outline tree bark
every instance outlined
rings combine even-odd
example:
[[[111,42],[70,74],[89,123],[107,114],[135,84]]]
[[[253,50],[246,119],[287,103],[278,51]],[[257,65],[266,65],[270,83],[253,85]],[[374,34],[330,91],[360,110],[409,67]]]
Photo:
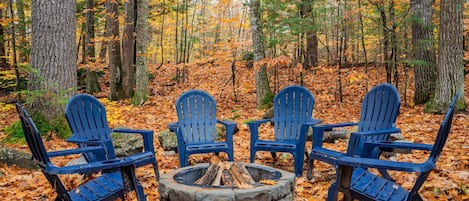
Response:
[[[95,41],[95,37],[94,14],[94,0],[86,0],[85,10],[86,30],[84,43],[85,47],[84,51],[85,55],[85,64],[88,66],[86,70],[86,92],[91,94],[97,92],[101,91],[97,78],[96,72],[91,68],[91,65],[94,65],[96,61]]]
[[[318,38],[316,32],[316,28],[311,28],[311,27],[307,29],[305,33],[306,37],[306,47],[305,58],[304,62],[303,67],[308,70],[312,67],[318,66],[317,65],[318,61]],[[302,3],[303,16],[304,20],[308,21],[308,23],[306,24],[313,25],[314,23],[314,16],[312,12],[312,7],[313,1],[311,0],[303,0]]]
[[[136,36],[135,30],[136,22],[135,24],[136,18],[136,5],[135,0],[129,0],[125,2],[125,18],[123,34],[122,43],[122,83],[124,87],[123,93],[124,92],[123,96],[126,98],[131,97],[135,89],[135,63],[136,59],[135,52],[135,44]]]
[[[94,10],[94,0],[86,0],[85,13],[86,26],[85,43],[85,47],[86,61],[89,62],[95,62],[95,34],[94,17],[94,13],[93,8]]]
[[[18,19],[19,17],[18,26],[17,24],[20,37],[19,38],[19,45],[20,49],[19,54],[19,63],[23,63],[28,62],[29,49],[30,49],[27,38],[26,29],[26,21],[24,9],[24,0],[16,0],[16,4]]]
[[[148,69],[146,61],[146,51],[147,45],[149,41],[148,24],[147,20],[149,13],[148,0],[137,0],[137,14],[136,31],[137,35],[136,42],[137,57],[136,70],[136,88],[132,103],[135,105],[140,105],[148,99],[149,92],[148,85]]]
[[[118,8],[118,1],[111,0],[107,0],[106,3],[106,33],[108,40],[108,51],[109,63],[110,79],[109,83],[110,89],[110,100],[119,100],[125,97],[124,92],[122,80],[123,72],[121,60],[121,52],[119,36],[119,28],[118,15],[119,17]]]
[[[9,64],[7,63],[6,56],[5,46],[5,42],[4,37],[5,39],[4,31],[4,27],[1,23],[0,25],[0,70],[9,70],[10,68]],[[0,19],[2,19],[4,18],[3,13],[3,9],[0,9]],[[1,0],[0,2],[3,3],[4,0]]]
[[[270,87],[267,73],[266,69],[266,65],[265,64],[260,67],[259,68],[255,75],[256,88],[256,92],[257,108],[260,109],[264,109],[268,108],[272,106],[272,102],[274,95]]]
[[[264,58],[265,56],[264,47],[262,37],[262,31],[260,10],[260,0],[251,0],[250,5],[250,14],[251,22],[250,20],[251,27],[253,48],[254,60],[258,61]]]
[[[433,111],[442,113],[446,112],[447,107],[451,101],[452,97],[455,93],[460,93],[459,101],[464,102],[464,76],[463,53],[463,37],[462,21],[463,7],[462,0],[441,0],[440,5],[440,10],[439,41],[438,50],[439,54],[438,59],[437,75],[435,93],[433,100]],[[460,108],[464,108],[458,104]]]
[[[436,56],[434,46],[433,22],[432,19],[433,12],[432,8],[433,0],[411,0],[411,10],[412,16],[411,16],[412,40],[412,56],[415,64],[414,67],[414,85],[415,83],[414,102],[417,104],[422,104],[430,100],[435,88],[436,68]]]
[[[71,0],[51,1],[32,0],[31,6],[32,10],[32,38],[31,61],[31,67],[37,70],[32,72],[29,77],[28,90],[33,91],[40,92],[40,95],[32,97],[33,99],[30,109],[31,113],[40,112],[46,119],[52,119],[63,115],[63,103],[76,91],[77,77],[76,62],[75,58],[76,54],[76,20],[75,16],[76,6],[76,2]]]

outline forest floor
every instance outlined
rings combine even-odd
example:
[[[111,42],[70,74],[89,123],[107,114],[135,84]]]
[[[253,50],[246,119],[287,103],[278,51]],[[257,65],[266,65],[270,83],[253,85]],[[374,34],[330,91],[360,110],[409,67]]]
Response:
[[[247,68],[239,64],[236,69],[236,88],[231,84],[231,64],[229,60],[219,59],[214,61],[199,61],[185,67],[185,81],[175,82],[176,67],[167,64],[159,68],[151,66],[150,71],[154,76],[150,84],[151,98],[141,106],[130,106],[129,100],[110,102],[105,98],[109,93],[105,83],[107,79],[106,75],[100,79],[103,92],[94,94],[106,106],[110,127],[123,127],[155,130],[155,145],[160,175],[179,167],[178,156],[164,151],[157,140],[158,133],[167,129],[167,124],[177,120],[176,112],[174,104],[178,96],[190,89],[201,89],[210,93],[217,100],[217,116],[221,119],[232,119],[237,122],[238,131],[234,136],[234,151],[235,161],[249,162],[249,130],[245,122],[262,118],[265,111],[256,109],[255,78],[254,68]],[[361,106],[361,99],[369,89],[379,83],[386,81],[384,67],[369,67],[367,74],[363,67],[352,67],[341,71],[342,95],[342,102],[338,102],[338,73],[336,67],[320,67],[313,71],[302,72],[303,82],[316,98],[313,117],[320,119],[325,123],[332,123],[358,120]],[[430,175],[419,193],[427,200],[469,200],[469,128],[469,115],[466,111],[455,113],[452,130],[436,168]],[[410,70],[406,79],[404,75],[404,70],[401,69],[399,87],[402,103],[397,123],[407,141],[433,144],[443,115],[439,114],[428,114],[423,112],[423,106],[412,104],[413,90],[413,74]],[[5,200],[51,200],[56,194],[40,171],[27,170],[14,166],[0,165],[0,196]],[[328,188],[335,178],[335,170],[325,163],[315,162],[315,177],[311,182],[306,179],[306,163],[303,176],[296,178],[295,200],[325,200]],[[271,86],[277,90],[292,85],[300,83],[300,68],[291,69],[286,58],[268,61]],[[145,166],[137,169],[138,178],[144,187],[148,200],[159,200],[158,185],[151,166]],[[283,154],[275,164],[268,153],[258,152],[256,162],[293,172],[293,161],[291,155]],[[0,116],[0,128],[4,128],[18,119],[13,106],[2,104]],[[56,150],[75,147],[51,133],[49,140],[45,141],[47,150]],[[393,172],[397,182],[408,188],[413,185],[415,175]],[[426,155],[418,154],[397,154],[390,160],[421,161],[426,159]],[[325,147],[344,151],[347,144],[346,140],[338,140],[333,143],[325,143]],[[210,154],[190,156],[190,164],[209,162]],[[83,182],[79,175],[62,177],[71,186]],[[30,152],[25,144],[4,144],[2,145]],[[272,128],[267,126],[261,128],[262,136],[271,135]],[[69,158],[60,158],[52,162],[63,166]],[[466,91],[469,95],[469,75],[465,75]],[[135,200],[134,195],[128,195],[125,200]],[[0,138],[4,138],[5,132],[1,129]],[[307,142],[307,149],[311,149],[311,142]]]

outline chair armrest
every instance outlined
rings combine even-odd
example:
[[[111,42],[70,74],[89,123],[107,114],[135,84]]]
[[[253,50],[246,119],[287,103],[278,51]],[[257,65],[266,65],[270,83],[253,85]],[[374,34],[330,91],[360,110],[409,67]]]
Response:
[[[262,120],[257,120],[250,122],[247,123],[250,131],[251,139],[251,145],[258,140],[258,128],[261,124],[265,123],[270,122],[273,120],[271,119],[260,119]]]
[[[384,142],[367,142],[364,144],[365,148],[370,149],[377,149],[375,148],[382,149],[403,149],[422,150],[431,151],[434,145],[416,143],[402,142],[382,141]]]
[[[317,125],[313,126],[313,135],[312,133],[313,141],[313,147],[322,147],[322,146],[324,131],[329,131],[333,129],[334,128],[344,127],[351,126],[355,126],[359,124],[356,122],[344,122],[342,123],[331,124],[327,124]]]
[[[399,133],[402,131],[398,128],[394,127],[385,129],[377,130],[368,131],[360,132],[352,132],[351,135],[355,135],[357,134],[361,136],[370,136],[378,134],[384,134]]]
[[[312,120],[303,123],[303,125],[308,126],[313,126],[322,122],[322,120],[316,119],[310,119]]]
[[[236,127],[236,123],[232,121],[228,120],[217,120],[217,122],[225,126],[226,128],[226,142],[231,148],[233,145],[233,135]]]
[[[178,126],[178,122],[176,121],[177,122],[172,122],[167,124],[167,126],[169,130],[169,131],[174,132],[175,132]]]
[[[375,150],[374,147],[365,147],[365,143],[370,142],[378,142],[387,141],[391,133],[399,133],[400,131],[401,130],[395,127],[390,127],[392,128],[387,128],[385,129],[368,131],[356,132],[352,132],[350,136],[349,143],[350,144],[352,144],[361,143],[360,147],[362,147],[362,151],[359,153],[361,157],[370,158],[379,158],[379,156],[381,152],[380,150]],[[356,147],[348,147],[348,148],[347,152],[357,154],[354,150],[350,150]]]
[[[143,139],[144,151],[154,152],[154,148],[153,141],[154,135],[153,137],[154,131],[152,130],[144,130],[126,129],[112,129],[112,132],[122,133],[129,134],[139,134],[141,135]]]
[[[338,164],[341,165],[354,167],[367,168],[371,168],[391,170],[410,172],[424,172],[429,171],[435,168],[435,164],[428,160],[422,163],[399,162],[395,161],[388,161],[376,159],[347,156],[343,156],[338,159]]]
[[[67,142],[80,144],[93,145],[98,145],[102,144],[102,141],[97,139],[91,139],[80,137],[73,136],[71,137],[66,139],[65,141]]]
[[[227,127],[230,126],[234,126],[234,127],[236,126],[236,122],[229,120],[217,120],[217,122]]]
[[[55,157],[72,155],[77,154],[87,153],[89,152],[100,151],[104,152],[104,148],[101,146],[92,146],[88,147],[84,147],[72,149],[64,150],[57,151],[47,152],[48,157]]]
[[[254,125],[258,127],[259,126],[264,123],[270,122],[273,120],[271,119],[259,119],[261,120],[256,120],[246,123],[249,125]]]
[[[412,143],[404,142],[380,141],[382,142],[365,142],[363,146],[364,153],[372,153],[372,156],[379,156],[379,153],[384,151],[391,152],[395,149],[404,149],[412,151],[413,150],[423,150],[430,151],[433,149],[433,145],[426,144]],[[371,157],[369,156],[364,156],[367,157]]]
[[[329,129],[341,127],[354,126],[358,125],[358,123],[356,122],[344,122],[340,123],[330,124],[325,124],[314,126],[314,128],[323,129]]]
[[[59,167],[49,164],[45,167],[44,171],[50,174],[73,174],[77,173],[79,174],[96,172],[104,170],[110,170],[122,167],[131,165],[135,163],[135,161],[128,158],[123,158],[121,159],[114,159],[108,160],[89,163],[69,166]]]

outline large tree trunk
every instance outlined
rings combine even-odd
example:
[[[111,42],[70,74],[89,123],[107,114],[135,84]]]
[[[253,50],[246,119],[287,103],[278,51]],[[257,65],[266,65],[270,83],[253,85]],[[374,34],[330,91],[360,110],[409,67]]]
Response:
[[[462,0],[441,0],[440,7],[440,17],[439,40],[438,50],[439,54],[438,59],[437,75],[435,92],[432,107],[426,107],[433,109],[433,112],[439,112],[444,113],[452,98],[455,93],[460,93],[459,101],[464,101],[464,74],[462,42],[463,29],[462,28],[462,19],[463,7]],[[465,104],[459,105],[458,103],[458,108]]]
[[[411,20],[412,34],[412,55],[414,64],[414,81],[415,85],[414,102],[417,104],[421,104],[427,102],[431,97],[435,88],[436,68],[436,58],[434,46],[434,40],[432,16],[433,12],[432,8],[433,0],[412,0],[411,3],[412,22]]]
[[[123,72],[121,60],[121,52],[119,36],[118,7],[118,1],[111,0],[107,0],[106,3],[106,33],[108,40],[108,51],[109,63],[110,79],[109,83],[110,89],[110,100],[119,100],[125,98],[123,86],[122,81]]]
[[[125,4],[125,18],[123,34],[122,43],[122,67],[123,71],[122,78],[122,83],[124,87],[124,97],[131,97],[134,91],[135,87],[135,60],[136,62],[135,53],[135,29],[136,11],[136,7],[135,0],[128,0]]]
[[[149,41],[148,27],[148,23],[147,21],[149,13],[148,0],[137,0],[137,15],[136,30],[137,34],[136,47],[137,52],[136,75],[136,88],[132,103],[135,105],[139,105],[148,99],[149,92],[148,85],[148,68],[146,62],[146,51],[147,45]]]
[[[30,106],[31,113],[39,112],[48,119],[52,119],[63,115],[63,104],[76,90],[77,73],[75,60],[76,54],[76,21],[75,16],[76,2],[72,0],[50,1],[32,0],[32,33],[31,67],[37,70],[30,74],[28,88],[31,91],[40,92],[38,96],[34,96],[31,108]]]
[[[265,56],[264,48],[263,44],[262,35],[262,30],[260,12],[260,0],[251,0],[250,7],[250,16],[251,20],[250,24],[251,24],[252,37],[254,60],[258,61],[264,58]]]

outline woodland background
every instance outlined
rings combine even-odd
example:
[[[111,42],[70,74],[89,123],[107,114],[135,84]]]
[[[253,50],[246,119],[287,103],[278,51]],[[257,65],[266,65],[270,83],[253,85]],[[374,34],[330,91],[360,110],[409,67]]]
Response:
[[[235,135],[235,160],[249,162],[249,131],[245,123],[250,120],[262,118],[267,107],[261,105],[263,99],[259,94],[270,95],[289,85],[305,85],[316,98],[314,116],[328,123],[359,120],[361,99],[370,88],[379,83],[389,82],[398,87],[403,103],[397,123],[407,141],[432,144],[442,118],[441,114],[424,112],[432,99],[432,93],[425,92],[423,98],[419,96],[423,89],[419,84],[442,82],[445,88],[444,99],[449,99],[455,91],[468,92],[468,67],[464,67],[464,61],[469,60],[469,23],[467,1],[393,0],[341,0],[265,1],[207,0],[85,0],[52,2],[19,0],[2,0],[0,4],[0,75],[1,84],[0,121],[1,147],[28,152],[28,148],[11,129],[18,119],[12,103],[21,101],[32,111],[41,113],[50,124],[51,131],[43,132],[47,150],[55,150],[73,147],[62,140],[67,134],[63,118],[63,105],[73,93],[91,93],[106,105],[110,126],[148,129],[155,130],[155,139],[158,133],[167,129],[166,124],[177,120],[174,104],[178,96],[189,89],[203,89],[216,98],[218,118],[236,120],[239,130]],[[469,200],[469,145],[466,133],[469,127],[468,109],[463,107],[455,116],[451,133],[436,170],[432,172],[420,192],[426,200]],[[14,165],[0,164],[0,196],[10,200],[48,200],[54,198],[54,192],[40,171],[24,169]],[[334,181],[335,173],[329,165],[317,163],[314,181],[307,181],[305,177],[297,177],[296,200],[324,200],[329,186]],[[430,26],[425,29],[431,35],[421,38],[420,42],[431,47],[429,60],[418,56],[418,52],[428,53],[426,49],[416,48],[412,29],[416,27],[415,5],[430,8]],[[136,171],[149,200],[158,200],[157,183],[150,167],[142,167]],[[178,155],[165,152],[155,140],[156,153],[161,174],[179,167]],[[441,74],[440,67],[461,76],[461,80],[453,79],[449,81],[419,80],[416,75],[422,67],[435,74]],[[284,154],[275,164],[268,153],[257,154],[257,162],[292,171],[292,157]],[[439,23],[443,16],[440,11],[447,2],[459,5],[462,11],[446,28]],[[448,49],[460,51],[455,53],[440,49],[443,45],[439,41],[441,30],[457,27],[460,21],[460,30],[451,30],[457,37]],[[421,154],[397,154],[391,159],[415,161],[425,158]],[[413,176],[395,172],[400,184],[410,187]],[[346,150],[346,140],[338,140],[333,143],[326,143],[327,148]],[[210,155],[197,155],[190,158],[190,163],[208,162]],[[80,175],[63,177],[73,186],[83,181]],[[456,56],[456,63],[442,61],[443,53]],[[62,158],[53,162],[63,165],[72,158]],[[262,127],[264,137],[269,135],[270,127]],[[134,196],[130,195],[125,199],[132,200]],[[267,86],[267,92],[260,86]]]

